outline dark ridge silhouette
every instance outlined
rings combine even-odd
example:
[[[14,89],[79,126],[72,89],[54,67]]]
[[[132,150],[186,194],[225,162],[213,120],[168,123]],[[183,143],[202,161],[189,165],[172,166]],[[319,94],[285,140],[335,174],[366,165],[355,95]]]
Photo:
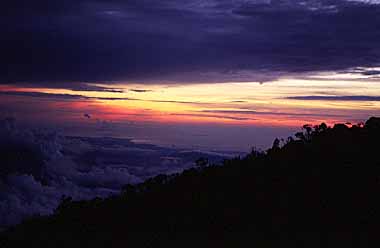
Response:
[[[371,117],[365,124],[351,125],[338,124],[333,127],[328,127],[324,124],[313,127],[305,124],[303,131],[285,140],[275,139],[273,147],[264,152],[253,150],[248,156],[224,161],[222,165],[211,164],[205,159],[198,159],[196,168],[187,170],[180,174],[157,176],[137,185],[125,185],[121,196],[75,202],[65,196],[53,216],[39,217],[29,220],[0,234],[0,247],[197,247],[367,247],[379,236],[380,224],[380,118]]]

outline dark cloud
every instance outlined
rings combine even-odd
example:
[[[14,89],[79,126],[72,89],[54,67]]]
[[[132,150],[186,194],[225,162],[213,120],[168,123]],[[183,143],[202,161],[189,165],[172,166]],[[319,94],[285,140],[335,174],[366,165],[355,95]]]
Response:
[[[153,90],[139,89],[129,89],[129,91],[136,92],[137,93],[141,93],[150,92]]]
[[[92,85],[84,83],[77,83],[75,84],[71,84],[55,85],[52,86],[59,86],[59,88],[68,89],[75,91],[94,91],[101,92],[120,93],[124,93],[124,91],[123,89],[113,88],[104,87],[96,85]]]
[[[348,73],[361,75],[366,76],[371,79],[379,79],[380,77],[380,69],[378,68],[367,68],[357,67],[359,68],[355,68],[345,71],[343,71],[343,73],[347,72]]]
[[[92,100],[139,100],[137,99],[130,98],[124,97],[92,97],[80,95],[72,94],[68,94],[50,93],[38,92],[18,91],[0,91],[0,95],[21,96],[33,97],[40,98],[50,98],[62,100],[87,100],[85,99]]]
[[[256,120],[253,118],[242,117],[234,116],[224,115],[220,115],[202,114],[171,114],[169,115],[182,116],[195,117],[212,118],[223,119],[236,120],[240,121],[251,120]]]
[[[206,113],[223,114],[227,114],[248,115],[253,115],[251,116],[258,115],[271,115],[288,116],[309,117],[345,117],[342,115],[323,113],[324,114],[318,113],[305,113],[279,112],[275,112],[265,111],[267,112],[251,110],[247,109],[249,110],[203,110],[200,112]]]
[[[49,84],[49,88],[62,89],[66,89],[74,91],[78,91],[103,92],[118,93],[122,93],[126,92],[123,89],[110,87],[106,87],[94,84],[85,83],[81,82],[71,82],[67,83],[63,82],[54,82],[54,84]],[[37,82],[33,83],[27,82],[29,83],[23,83],[22,86],[28,88],[32,88],[41,86],[41,84]]]
[[[39,92],[34,92],[14,91],[0,91],[0,95],[20,96],[36,97],[41,98],[51,98],[65,100],[69,100],[86,99],[86,97],[80,95],[66,94],[45,93]]]
[[[24,91],[0,91],[0,95],[15,96],[20,96],[40,98],[46,98],[60,100],[101,100],[118,101],[122,100],[128,101],[126,100],[141,101],[149,102],[166,103],[173,103],[186,104],[203,105],[207,106],[215,104],[213,103],[208,103],[192,101],[187,101],[165,100],[146,100],[137,98],[121,97],[93,97],[76,94],[69,94],[51,93]]]
[[[65,89],[75,91],[79,91],[100,92],[121,93],[125,92],[123,89],[110,87],[106,87],[87,83],[77,82],[55,82],[51,83],[47,82],[43,83],[36,82],[32,83],[28,82],[26,83],[22,83],[22,87],[27,88],[32,88],[30,89],[48,86],[53,89]]]
[[[316,95],[312,96],[296,96],[288,97],[285,99],[300,100],[314,100],[333,101],[380,101],[380,96],[367,96],[363,95],[347,96],[327,96],[319,95]]]
[[[50,1],[44,0],[30,1],[16,0],[3,3],[0,21],[0,51],[2,55],[0,59],[0,83],[15,83],[26,82],[50,86],[56,83],[69,82],[104,82],[109,83],[120,80],[148,83],[155,80],[162,82],[179,81],[184,83],[193,81],[226,81],[230,80],[243,81],[253,80],[266,81],[288,73],[309,72],[329,70],[342,70],[359,66],[374,66],[380,62],[380,5],[365,1],[323,0],[283,0],[279,1],[259,0],[248,1],[244,0],[188,0],[184,1],[166,0],[161,1],[145,0],[109,0]]]

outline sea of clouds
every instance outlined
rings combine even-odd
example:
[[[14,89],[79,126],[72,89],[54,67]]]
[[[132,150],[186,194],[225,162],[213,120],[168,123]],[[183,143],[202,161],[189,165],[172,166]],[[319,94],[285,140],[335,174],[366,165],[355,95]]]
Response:
[[[75,200],[109,196],[118,193],[123,185],[130,183],[134,184],[141,182],[150,177],[160,174],[168,174],[180,172],[185,169],[194,166],[194,161],[200,157],[205,157],[214,162],[220,161],[234,154],[179,149],[163,147],[147,144],[137,144],[128,139],[97,137],[72,137],[62,136],[52,130],[26,130],[18,127],[12,119],[0,120],[0,229],[20,222],[30,216],[51,214],[58,205],[63,196],[70,196]]]

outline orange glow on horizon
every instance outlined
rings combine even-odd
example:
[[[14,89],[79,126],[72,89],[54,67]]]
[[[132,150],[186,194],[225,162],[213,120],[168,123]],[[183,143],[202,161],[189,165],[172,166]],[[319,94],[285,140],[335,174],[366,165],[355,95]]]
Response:
[[[82,122],[100,120],[119,122],[126,121],[168,123],[212,123],[224,125],[286,126],[291,127],[298,127],[304,124],[318,124],[322,122],[332,125],[339,122],[348,122],[356,123],[365,119],[371,115],[380,115],[380,101],[336,100],[302,100],[290,99],[286,97],[309,96],[319,95],[326,96],[353,96],[357,95],[378,96],[380,89],[380,85],[370,81],[349,81],[339,80],[329,81],[324,78],[320,80],[312,79],[284,79],[263,84],[253,83],[237,83],[166,85],[116,84],[111,88],[123,89],[123,92],[96,91],[77,91],[66,89],[15,87],[11,85],[0,86],[0,92],[11,92],[1,97],[3,102],[21,101],[27,99],[37,106],[39,99],[44,102],[40,107],[48,113],[62,110],[60,115],[50,117],[66,120]],[[82,117],[85,112],[95,117],[88,121]],[[39,95],[30,95],[31,92],[43,93]],[[106,88],[110,85],[96,85]],[[21,92],[13,96],[12,92]],[[36,115],[40,114],[36,107]]]

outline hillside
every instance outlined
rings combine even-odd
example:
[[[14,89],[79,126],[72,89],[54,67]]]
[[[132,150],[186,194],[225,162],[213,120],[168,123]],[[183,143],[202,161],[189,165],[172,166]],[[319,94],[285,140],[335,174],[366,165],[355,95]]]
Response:
[[[236,247],[246,245],[261,247],[326,247],[331,246],[364,247],[376,237],[380,226],[380,118],[372,117],[364,124],[349,126],[340,123],[330,128],[323,124],[313,127],[304,125],[304,131],[286,140],[275,140],[272,147],[265,152],[253,150],[247,157],[226,160],[220,165],[208,164],[207,160],[198,160],[198,167],[186,170],[180,174],[157,176],[137,185],[126,185],[122,194],[116,197],[77,202],[65,197],[53,216],[33,218],[0,234],[0,247],[178,247]]]

